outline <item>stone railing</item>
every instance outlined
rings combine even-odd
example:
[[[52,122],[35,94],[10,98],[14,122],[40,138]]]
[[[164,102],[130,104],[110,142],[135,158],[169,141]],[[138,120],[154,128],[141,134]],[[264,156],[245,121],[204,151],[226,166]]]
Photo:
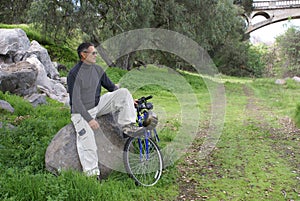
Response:
[[[274,9],[291,8],[299,8],[300,6],[300,0],[280,0],[276,1],[255,1],[253,2],[253,6],[254,10]]]

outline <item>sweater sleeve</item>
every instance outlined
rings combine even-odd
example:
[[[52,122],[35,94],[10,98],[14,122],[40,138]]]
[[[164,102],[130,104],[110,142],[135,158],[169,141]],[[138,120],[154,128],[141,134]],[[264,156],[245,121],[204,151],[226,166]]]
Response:
[[[105,72],[103,72],[103,74],[101,78],[101,85],[110,92],[111,92],[117,89],[118,88],[109,78]]]

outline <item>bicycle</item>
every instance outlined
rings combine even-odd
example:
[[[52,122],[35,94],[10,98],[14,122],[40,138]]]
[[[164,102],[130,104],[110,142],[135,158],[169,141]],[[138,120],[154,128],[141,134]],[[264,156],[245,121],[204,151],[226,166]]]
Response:
[[[124,149],[123,155],[124,163],[125,168],[130,177],[134,179],[137,185],[148,186],[152,186],[156,184],[160,178],[162,174],[163,166],[163,160],[161,152],[156,142],[159,142],[158,134],[156,130],[157,118],[155,114],[151,111],[153,108],[153,104],[146,101],[152,98],[152,95],[147,97],[143,97],[137,100],[137,106],[136,104],[137,114],[137,124],[141,127],[145,127],[145,133],[143,137],[129,137],[125,144]]]

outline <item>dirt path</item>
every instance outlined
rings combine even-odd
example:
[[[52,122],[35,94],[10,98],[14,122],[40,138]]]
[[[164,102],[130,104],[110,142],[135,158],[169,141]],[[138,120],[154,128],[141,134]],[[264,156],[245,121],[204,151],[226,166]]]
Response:
[[[300,180],[300,146],[295,145],[299,144],[300,129],[297,129],[291,119],[287,117],[278,117],[278,121],[281,127],[275,129],[269,124],[264,115],[274,115],[270,109],[263,107],[259,100],[254,95],[253,90],[245,85],[243,87],[243,92],[247,98],[247,103],[245,109],[245,114],[248,118],[244,120],[244,124],[254,124],[263,131],[270,133],[270,138],[275,142],[272,147],[275,152],[279,153],[280,157],[284,158],[289,164],[288,164],[294,171],[299,176],[294,179]],[[183,162],[178,165],[180,175],[178,178],[180,193],[177,200],[187,200],[191,201],[196,200],[206,200],[209,198],[202,192],[197,192],[197,186],[202,185],[190,175],[199,174],[205,169],[214,169],[216,165],[211,155],[209,156],[200,163],[197,159],[197,155],[201,146],[201,138],[206,135],[207,130],[203,128],[199,136],[198,140],[196,139],[186,155]],[[285,145],[285,141],[290,141],[292,140],[298,141],[293,147]],[[294,191],[300,194],[299,189],[294,189]],[[248,119],[254,120],[249,123]],[[283,190],[281,194],[286,194]],[[213,174],[219,174],[217,172]],[[219,175],[213,175],[217,177]]]
[[[276,152],[281,153],[281,157],[287,159],[292,167],[294,167],[299,175],[299,182],[300,180],[300,162],[299,157],[295,157],[300,155],[300,147],[296,148],[286,147],[284,142],[290,140],[294,140],[299,141],[300,135],[300,129],[296,127],[292,119],[288,117],[277,117],[280,128],[274,128],[268,124],[261,112],[266,112],[267,111],[269,115],[274,115],[271,110],[267,108],[263,108],[258,104],[259,100],[255,98],[253,92],[248,87],[244,86],[244,92],[248,99],[248,103],[246,107],[246,110],[248,114],[256,119],[259,124],[260,129],[268,131],[271,135],[270,138],[275,139],[273,140],[279,143],[274,143],[272,147]]]

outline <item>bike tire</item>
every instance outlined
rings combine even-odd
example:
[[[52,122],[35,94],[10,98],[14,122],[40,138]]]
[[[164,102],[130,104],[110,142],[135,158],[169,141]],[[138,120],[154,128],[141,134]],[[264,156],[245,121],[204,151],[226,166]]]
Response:
[[[123,155],[124,163],[125,168],[130,177],[134,179],[137,185],[148,186],[152,186],[156,184],[160,178],[162,174],[163,166],[163,160],[161,152],[157,144],[150,138],[146,139],[130,137],[126,142]],[[148,144],[149,150],[147,155],[146,151],[146,143],[148,139]],[[140,150],[140,144],[143,147]]]

